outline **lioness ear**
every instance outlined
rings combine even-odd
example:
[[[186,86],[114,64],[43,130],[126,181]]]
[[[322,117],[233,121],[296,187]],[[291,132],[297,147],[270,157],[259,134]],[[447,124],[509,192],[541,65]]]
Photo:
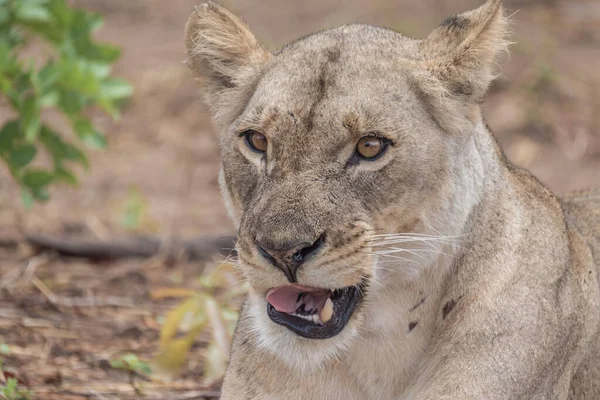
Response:
[[[455,100],[461,102],[466,108],[467,118],[472,119],[478,117],[478,107],[471,106],[481,104],[490,83],[494,78],[493,69],[495,57],[502,51],[506,50],[508,43],[505,39],[507,28],[507,18],[503,15],[502,0],[488,0],[485,4],[474,10],[453,16],[448,18],[420,44],[421,48],[422,65],[429,79],[424,79],[423,83],[427,86],[421,89],[427,93],[438,93],[438,101],[448,101]],[[460,110],[452,109],[444,112],[455,113]],[[446,105],[452,107],[452,101]]]
[[[244,95],[243,90],[253,83],[259,72],[271,55],[268,51],[261,46],[248,28],[241,20],[224,8],[212,2],[208,2],[197,6],[186,24],[185,35],[185,43],[188,57],[187,62],[195,77],[206,89],[207,102],[213,113],[213,117],[219,122],[223,122],[240,104],[240,98]]]

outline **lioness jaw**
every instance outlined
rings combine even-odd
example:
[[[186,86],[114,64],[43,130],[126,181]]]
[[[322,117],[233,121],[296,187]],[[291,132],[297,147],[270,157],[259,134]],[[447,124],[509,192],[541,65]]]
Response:
[[[481,399],[528,398],[585,399],[600,398],[600,371],[591,360],[600,354],[598,335],[600,292],[597,278],[600,225],[600,203],[595,195],[559,200],[532,176],[508,163],[484,122],[480,105],[494,76],[493,63],[506,48],[507,21],[499,0],[490,0],[477,9],[448,18],[425,39],[411,39],[388,29],[358,24],[339,27],[302,38],[273,53],[262,46],[243,22],[224,8],[211,2],[197,6],[186,25],[187,64],[200,84],[220,136],[222,163],[220,185],[231,216],[238,228],[237,254],[251,289],[239,320],[223,391],[223,399]]]

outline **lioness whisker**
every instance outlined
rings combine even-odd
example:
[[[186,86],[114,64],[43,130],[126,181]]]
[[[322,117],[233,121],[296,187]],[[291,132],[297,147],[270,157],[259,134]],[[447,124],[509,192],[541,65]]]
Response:
[[[445,253],[438,248],[434,249],[408,249],[395,247],[391,247],[384,250],[379,250],[373,253],[378,254],[392,254],[400,252],[416,252],[431,253],[440,254]]]
[[[400,256],[388,254],[382,254],[372,253],[372,255],[384,257],[396,259],[404,260],[408,261],[409,260],[405,258]],[[421,256],[422,261],[424,261]]]
[[[379,239],[373,239],[368,241],[377,243],[400,242],[420,242],[418,241],[425,242],[449,242],[451,243],[456,241],[445,238],[439,237],[441,238],[436,238],[430,237],[432,238],[414,237],[389,237],[391,238]]]
[[[428,239],[420,238],[389,238],[391,239],[379,240],[374,240],[368,241],[374,245],[385,245],[389,243],[406,243],[412,242],[435,243],[457,243],[453,241],[441,238],[426,238]]]
[[[458,238],[470,235],[469,234],[453,235],[443,235],[439,234],[435,235],[422,233],[408,232],[404,233],[392,233],[373,235],[373,237],[381,237],[396,236],[400,236],[405,237],[403,236],[416,237],[432,237],[437,238],[441,237],[448,238]]]

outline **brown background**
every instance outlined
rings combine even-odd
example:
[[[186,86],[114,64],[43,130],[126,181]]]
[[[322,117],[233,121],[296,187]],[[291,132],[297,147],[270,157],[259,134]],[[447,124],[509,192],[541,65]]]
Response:
[[[109,149],[91,154],[91,172],[83,174],[80,188],[54,187],[51,201],[26,212],[21,205],[19,192],[0,163],[0,238],[33,231],[59,234],[76,229],[86,235],[107,238],[128,234],[121,221],[128,203],[134,202],[146,209],[135,230],[164,237],[177,236],[219,235],[232,232],[217,186],[218,152],[216,137],[189,72],[183,64],[183,27],[195,1],[188,0],[78,0],[73,3],[101,12],[107,20],[98,37],[122,46],[124,54],[114,71],[134,83],[136,93],[118,123],[99,116],[96,121],[108,135]],[[154,303],[147,298],[150,289],[167,283],[191,288],[199,266],[131,261],[101,266],[62,260],[32,264],[32,254],[19,247],[0,251],[0,339],[11,344],[18,354],[8,361],[33,385],[53,385],[38,375],[62,374],[63,385],[94,382],[98,389],[127,381],[102,367],[102,361],[127,350],[149,358],[155,349],[158,324],[145,318],[159,318],[173,303]],[[506,0],[505,5],[512,17],[512,55],[498,62],[502,76],[492,87],[485,106],[485,117],[512,161],[533,171],[544,182],[559,193],[600,183],[600,1],[575,0],[530,1]],[[245,19],[256,34],[271,50],[312,31],[355,21],[383,25],[413,36],[424,36],[447,16],[479,5],[480,0],[305,0],[229,0],[220,2]],[[139,309],[57,310],[30,281],[31,276],[39,277],[56,294],[81,298],[87,296],[119,296],[133,301]],[[191,383],[203,371],[197,358],[192,357],[185,376]],[[52,324],[52,335],[44,328],[25,326],[26,317]],[[8,117],[7,111],[0,107],[0,123]],[[12,279],[16,270],[23,275],[18,280]]]

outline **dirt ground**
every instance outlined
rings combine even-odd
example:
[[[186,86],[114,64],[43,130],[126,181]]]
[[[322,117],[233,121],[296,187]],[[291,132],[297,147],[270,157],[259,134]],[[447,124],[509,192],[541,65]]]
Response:
[[[158,256],[150,259],[95,263],[32,250],[20,240],[25,234],[42,232],[58,237],[67,235],[105,240],[136,234],[150,234],[160,238],[216,237],[233,233],[217,188],[218,156],[217,139],[190,75],[183,63],[183,27],[195,0],[75,0],[75,4],[101,12],[107,20],[98,37],[123,46],[123,56],[114,71],[134,83],[136,93],[118,123],[99,118],[97,122],[107,134],[109,149],[91,154],[91,171],[81,174],[82,184],[77,188],[59,187],[52,189],[50,202],[26,211],[21,204],[19,192],[0,165],[0,342],[11,346],[4,365],[41,399],[195,399],[216,397],[219,383],[207,385],[202,381],[204,336],[199,337],[179,379],[166,384],[141,380],[145,395],[136,394],[127,373],[110,368],[108,361],[128,352],[148,361],[155,355],[161,319],[178,299],[154,299],[150,293],[164,287],[198,289],[197,279],[205,266],[219,262],[218,256],[200,263]],[[579,0],[505,0],[505,4],[512,17],[513,41],[510,56],[498,63],[503,74],[493,86],[485,105],[485,117],[511,160],[527,168],[559,194],[600,183],[600,2]],[[253,1],[229,0],[221,2],[246,20],[260,39],[271,49],[316,30],[356,21],[387,26],[411,36],[423,36],[446,16],[479,5],[480,0],[371,0],[259,0]],[[0,123],[6,112],[0,108]]]

